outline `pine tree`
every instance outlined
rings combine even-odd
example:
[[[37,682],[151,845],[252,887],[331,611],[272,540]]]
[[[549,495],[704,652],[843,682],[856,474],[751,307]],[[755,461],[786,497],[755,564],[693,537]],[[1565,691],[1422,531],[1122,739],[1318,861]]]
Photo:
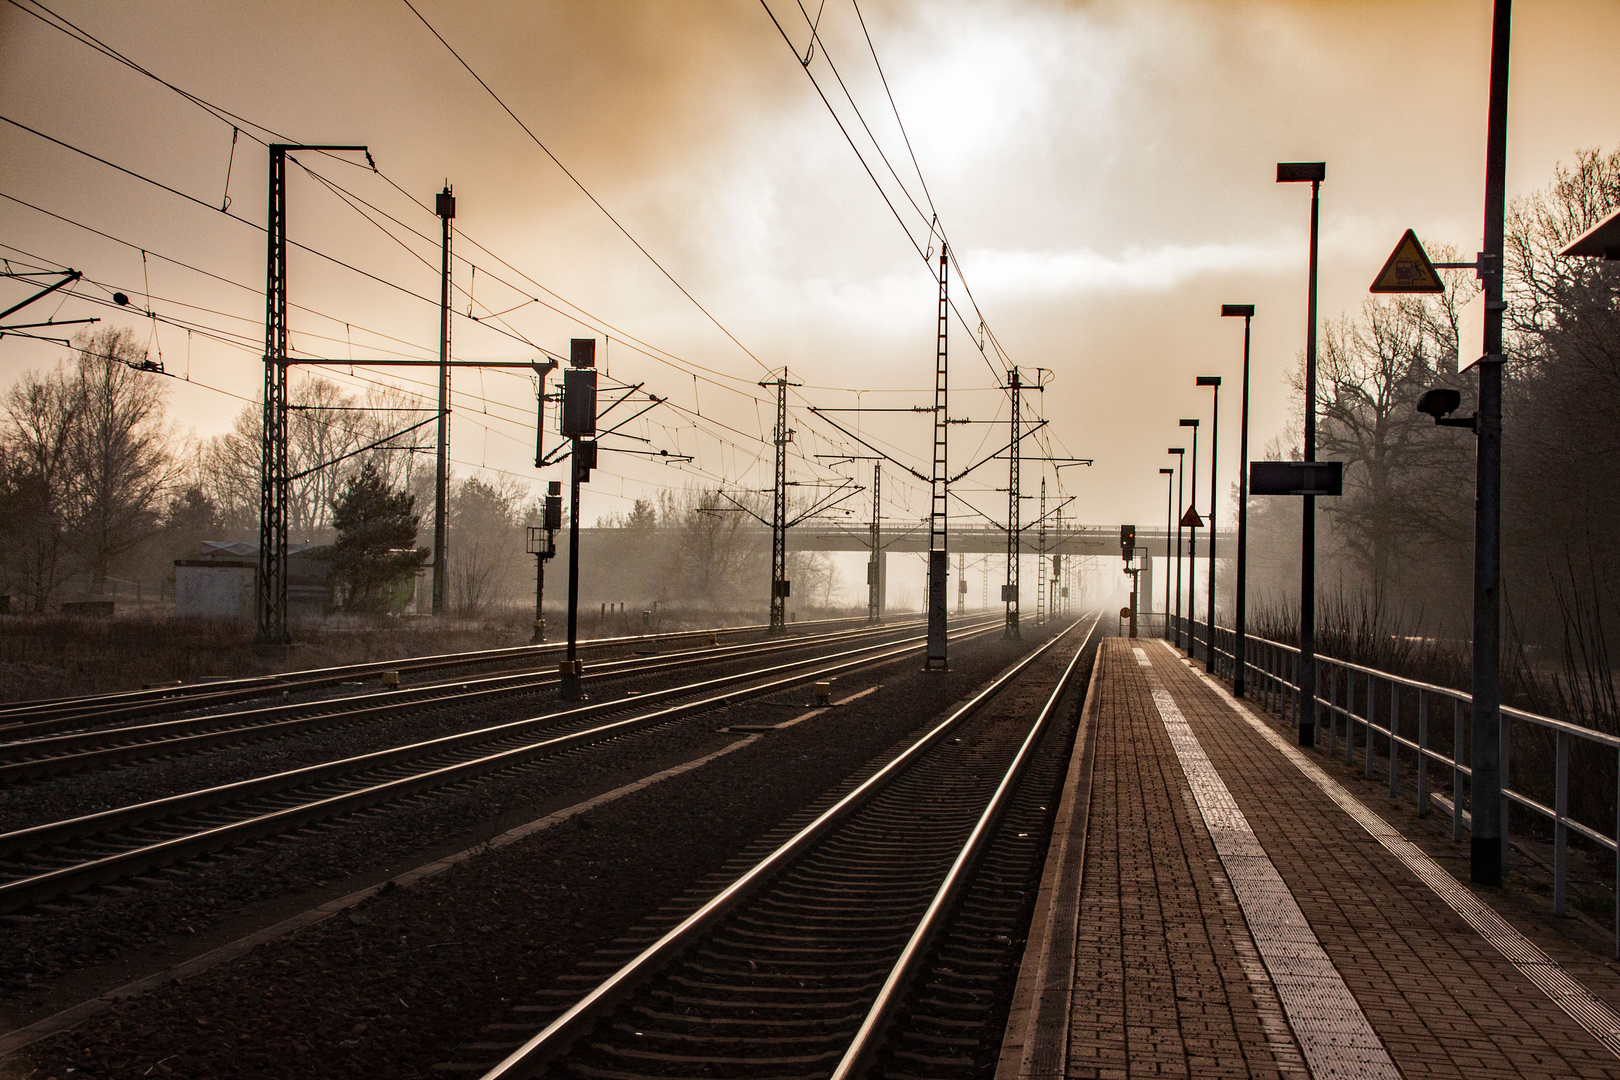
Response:
[[[393,587],[428,561],[429,549],[414,547],[421,516],[415,512],[415,497],[406,491],[391,491],[372,463],[368,463],[350,479],[332,506],[337,537],[327,557],[339,582],[344,588],[344,610],[375,613],[387,611]]]

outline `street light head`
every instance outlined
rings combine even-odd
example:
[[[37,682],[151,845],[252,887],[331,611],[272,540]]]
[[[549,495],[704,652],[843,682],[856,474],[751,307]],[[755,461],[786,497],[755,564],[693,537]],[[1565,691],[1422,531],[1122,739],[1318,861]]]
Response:
[[[1196,385],[1200,387],[1219,387],[1222,381],[1220,376],[1200,376],[1196,378]]]
[[[1325,178],[1325,162],[1286,162],[1277,164],[1277,175],[1276,179],[1278,183],[1300,182],[1322,182]]]
[[[1167,450],[1167,453],[1180,456],[1186,454],[1186,449],[1182,447],[1172,447]]]
[[[1159,468],[1159,473],[1163,475],[1169,475],[1173,476],[1176,471],[1172,468]]]
[[[1455,411],[1461,405],[1461,393],[1455,389],[1436,388],[1427,391],[1420,396],[1416,405],[1417,411],[1434,417],[1437,421]]]
[[[1222,304],[1221,317],[1252,317],[1255,312],[1255,306],[1251,304]]]
[[[1182,427],[1186,427],[1197,428],[1199,425],[1199,419],[1188,419],[1184,418],[1179,420],[1179,425]]]

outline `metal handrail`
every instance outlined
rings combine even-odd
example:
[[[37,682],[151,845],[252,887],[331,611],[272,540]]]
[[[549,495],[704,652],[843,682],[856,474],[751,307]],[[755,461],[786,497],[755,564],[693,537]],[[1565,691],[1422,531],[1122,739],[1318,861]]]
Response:
[[[1469,693],[1319,654],[1315,715],[1327,719],[1327,755],[1338,755],[1340,724],[1343,720],[1343,762],[1352,765],[1358,727],[1364,746],[1363,774],[1371,780],[1375,768],[1374,741],[1380,740],[1388,750],[1388,795],[1398,797],[1399,752],[1406,749],[1416,756],[1418,816],[1427,816],[1431,800],[1451,811],[1453,841],[1461,841],[1472,822],[1461,797],[1472,770],[1457,757],[1466,740],[1465,712],[1473,703]],[[1510,786],[1510,724],[1500,725],[1499,746],[1502,787],[1501,829],[1503,862],[1508,852],[1510,806],[1517,805],[1550,822],[1553,828],[1553,913],[1560,918],[1567,914],[1568,872],[1567,842],[1571,832],[1615,855],[1615,957],[1620,959],[1620,789],[1617,794],[1613,837],[1569,816],[1569,764],[1571,743],[1577,740],[1616,754],[1617,788],[1620,784],[1620,738],[1561,720],[1502,705],[1502,717],[1553,733],[1555,752],[1552,805]],[[1301,712],[1296,646],[1247,635],[1243,667],[1258,701],[1297,726]],[[1429,712],[1433,699],[1452,702],[1452,756],[1429,746]],[[1172,616],[1165,636],[1179,642],[1182,633],[1188,634],[1191,656],[1207,656],[1207,626]],[[1216,672],[1229,679],[1234,669],[1235,632],[1219,625],[1215,629]],[[1399,731],[1402,692],[1417,696],[1417,739],[1408,738]],[[1451,798],[1429,790],[1429,764],[1434,763],[1451,771]],[[1378,723],[1378,698],[1387,693],[1386,723]],[[1362,716],[1356,712],[1357,684],[1366,687]],[[1320,696],[1325,682],[1328,696]]]

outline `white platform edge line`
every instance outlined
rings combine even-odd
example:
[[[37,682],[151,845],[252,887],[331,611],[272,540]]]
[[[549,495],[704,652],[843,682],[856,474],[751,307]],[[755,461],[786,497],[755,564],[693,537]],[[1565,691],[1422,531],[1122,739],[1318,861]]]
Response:
[[[1599,1041],[1609,1052],[1620,1059],[1620,1014],[1574,979],[1560,965],[1430,857],[1349,792],[1210,677],[1195,669],[1194,673],[1215,690],[1250,725],[1403,864],[1566,1013]],[[1175,656],[1168,643],[1161,642]]]
[[[1400,1080],[1401,1074],[1313,930],[1185,718],[1141,647],[1134,648],[1150,693],[1258,949],[1312,1076]]]

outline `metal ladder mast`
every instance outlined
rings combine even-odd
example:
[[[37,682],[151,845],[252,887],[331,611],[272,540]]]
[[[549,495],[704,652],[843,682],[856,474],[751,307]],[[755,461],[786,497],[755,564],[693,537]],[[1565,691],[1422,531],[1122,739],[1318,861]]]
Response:
[[[881,591],[882,585],[879,567],[880,555],[880,534],[881,460],[874,461],[874,469],[872,493],[872,513],[870,525],[870,557],[868,569],[869,599],[869,622],[879,622],[881,617]]]
[[[288,318],[286,222],[286,154],[296,150],[365,152],[366,146],[342,145],[311,145],[271,143],[267,146],[269,167],[268,188],[265,366],[262,425],[260,536],[257,583],[257,645],[281,647],[291,644],[287,624],[287,548],[289,487],[287,457],[288,389]]]
[[[1038,555],[1037,564],[1038,572],[1036,625],[1043,625],[1047,615],[1047,575],[1045,562],[1046,556],[1046,483],[1044,475],[1041,479],[1037,525],[1038,529]]]
[[[784,366],[781,376],[773,382],[777,390],[776,424],[772,432],[775,445],[775,466],[773,490],[771,588],[769,632],[774,634],[784,632],[786,623],[785,611],[788,588],[785,563],[786,501],[786,449],[792,434],[787,427],[786,402],[787,370]]]
[[[1003,589],[1003,600],[1006,604],[1004,638],[1019,639],[1019,552],[1020,470],[1021,383],[1019,369],[1013,366],[1010,370],[1008,387],[1011,399],[1011,437],[1009,449],[1009,501],[1006,560],[1006,583]]]
[[[948,248],[942,241],[939,259],[939,285],[931,492],[928,586],[928,638],[925,669],[943,669],[947,666],[946,647],[946,583],[948,576],[947,529],[947,471],[946,456],[948,417],[947,412],[948,330]]]
[[[448,483],[451,379],[449,363],[451,347],[450,299],[452,266],[451,258],[452,222],[455,216],[455,198],[447,182],[443,190],[436,198],[435,210],[442,222],[442,243],[440,354],[438,385],[438,412],[436,434],[436,459],[431,613],[435,616],[443,616],[446,602],[448,570],[447,536],[448,514]]]

